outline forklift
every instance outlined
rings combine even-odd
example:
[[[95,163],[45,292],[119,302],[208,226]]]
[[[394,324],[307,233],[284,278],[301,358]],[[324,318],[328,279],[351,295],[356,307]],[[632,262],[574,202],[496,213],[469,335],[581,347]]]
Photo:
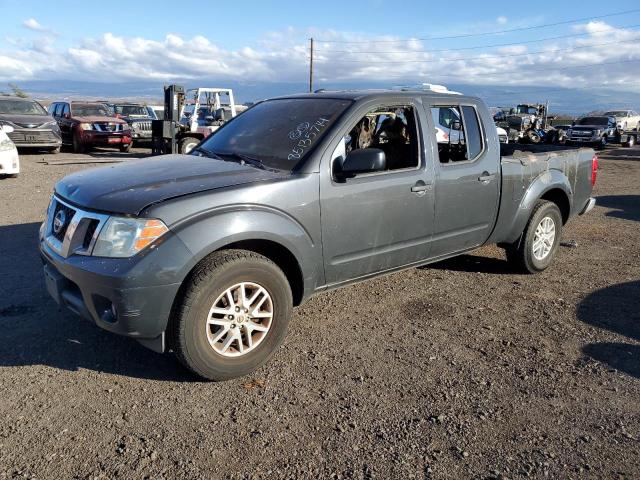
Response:
[[[216,130],[227,121],[235,117],[237,113],[232,90],[223,88],[198,88],[185,91],[184,86],[174,85],[164,87],[164,119],[154,121],[152,125],[153,155],[168,153],[188,153],[201,141]]]

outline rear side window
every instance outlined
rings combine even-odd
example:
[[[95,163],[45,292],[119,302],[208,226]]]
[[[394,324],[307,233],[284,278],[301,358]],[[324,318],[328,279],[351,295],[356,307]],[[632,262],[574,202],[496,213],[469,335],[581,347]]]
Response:
[[[462,106],[463,115],[467,133],[468,159],[474,159],[481,153],[483,148],[482,141],[482,135],[479,122],[475,108],[468,106]]]
[[[444,164],[475,160],[483,149],[482,131],[475,108],[471,106],[445,105],[430,108],[434,124],[440,162]]]

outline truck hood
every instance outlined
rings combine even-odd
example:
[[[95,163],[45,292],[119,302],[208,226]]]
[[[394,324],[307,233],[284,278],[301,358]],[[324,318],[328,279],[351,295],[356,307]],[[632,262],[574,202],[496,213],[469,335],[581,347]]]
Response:
[[[115,117],[99,116],[73,116],[73,119],[85,123],[108,123],[125,124],[125,121]]]
[[[191,155],[164,155],[137,160],[132,160],[112,166],[84,170],[65,177],[54,186],[56,194],[71,203],[83,208],[111,213],[137,215],[147,206],[173,198],[189,194],[244,184],[283,178],[290,175],[286,172],[276,172],[263,170],[247,165]]]

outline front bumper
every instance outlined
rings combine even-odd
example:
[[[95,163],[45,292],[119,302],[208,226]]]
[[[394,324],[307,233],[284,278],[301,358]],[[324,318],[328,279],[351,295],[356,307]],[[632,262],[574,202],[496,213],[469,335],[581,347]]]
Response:
[[[57,148],[61,146],[62,142],[61,137],[59,132],[52,129],[24,129],[16,128],[14,131],[8,134],[9,137],[18,148]]]
[[[84,145],[110,147],[118,147],[122,145],[127,145],[132,143],[132,138],[129,130],[125,133],[119,132],[101,132],[90,130],[80,131],[80,142]]]
[[[104,258],[72,254],[67,258],[60,256],[44,239],[40,240],[40,251],[44,266],[44,275],[47,291],[56,302],[107,331],[134,338],[153,350],[161,352],[165,350],[164,337],[173,304],[180,287],[183,269],[191,255],[179,239],[173,235],[155,249],[148,249],[133,257],[125,259]]]

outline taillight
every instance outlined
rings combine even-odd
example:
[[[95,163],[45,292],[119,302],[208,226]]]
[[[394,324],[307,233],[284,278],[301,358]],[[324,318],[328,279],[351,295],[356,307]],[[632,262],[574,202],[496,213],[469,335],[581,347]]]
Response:
[[[595,186],[597,177],[597,173],[599,165],[597,155],[594,155],[592,159],[591,180],[592,187],[593,186]]]

